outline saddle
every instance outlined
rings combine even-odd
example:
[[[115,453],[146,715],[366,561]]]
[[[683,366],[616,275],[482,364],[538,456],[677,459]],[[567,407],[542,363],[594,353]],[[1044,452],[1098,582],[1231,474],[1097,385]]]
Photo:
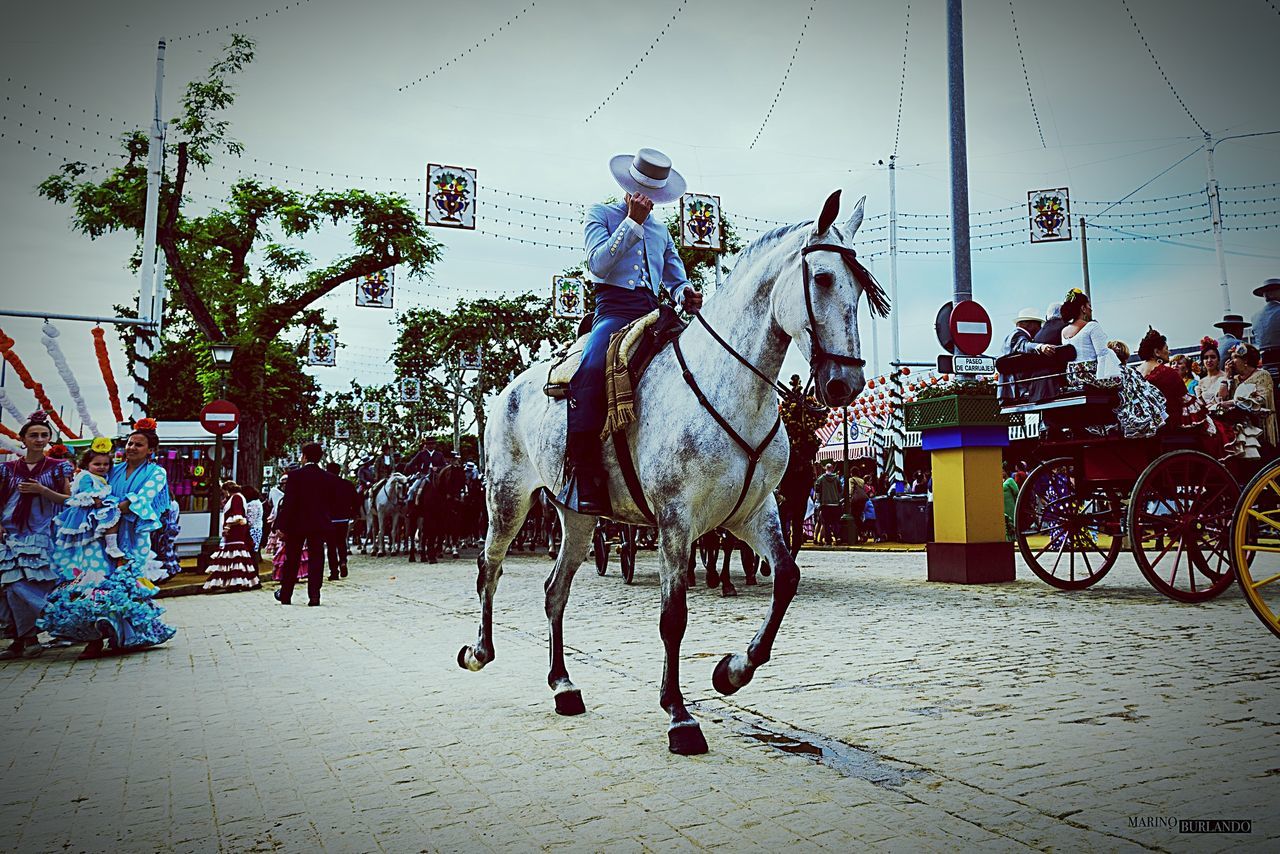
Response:
[[[616,346],[617,358],[624,363],[633,388],[657,353],[684,330],[685,325],[671,307],[664,305],[625,326],[612,336],[609,351],[612,356]],[[569,394],[569,383],[579,367],[589,333],[583,335],[561,353],[548,371],[548,377],[543,389],[545,394],[554,399],[566,399]],[[614,372],[615,366],[612,359],[605,366],[606,372]]]

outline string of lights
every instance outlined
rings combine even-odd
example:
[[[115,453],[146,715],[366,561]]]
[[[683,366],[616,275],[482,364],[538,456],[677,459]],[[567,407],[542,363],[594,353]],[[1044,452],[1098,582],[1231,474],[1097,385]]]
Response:
[[[590,123],[624,86],[654,50],[683,10],[687,4],[688,0],[681,0],[670,20],[666,22],[641,55],[607,96],[584,118],[584,123]]]
[[[1207,132],[1201,123],[1192,113],[1181,96],[1173,85],[1160,63],[1142,31],[1128,4],[1128,0],[1120,0],[1139,37],[1164,81],[1182,108],[1203,135]]]
[[[904,36],[899,94],[895,127],[895,133],[892,151],[892,158],[896,159],[899,149],[900,136],[904,103],[905,83],[908,61],[911,3],[907,0],[905,13]]]
[[[311,0],[295,0],[295,2],[249,17],[228,24],[192,32],[168,39],[169,43],[175,43],[227,31],[274,15],[279,15],[290,9],[300,7],[311,2]]]
[[[1043,149],[1047,149],[1041,124],[1035,104],[1024,53],[1021,43],[1013,0],[1009,0],[1009,6],[1011,15],[1013,32],[1024,77],[1029,102],[1037,130]]]
[[[130,130],[139,130],[137,124],[123,120],[113,116],[81,107],[69,101],[52,96],[9,77],[5,82],[7,86],[16,86],[23,92],[34,95],[74,114],[78,111],[85,122],[89,121],[90,117],[114,124],[119,124],[122,128]],[[48,107],[28,106],[25,102],[13,100],[10,96],[5,96],[5,102],[19,103],[25,108],[39,113]],[[99,131],[93,130],[95,134],[102,135]],[[85,131],[92,130],[84,126]]]
[[[1265,183],[1250,185],[1222,186],[1218,187],[1220,191],[1246,191],[1276,187],[1280,187],[1280,182]]]
[[[531,2],[499,27],[447,61],[425,74],[397,88],[397,91],[402,92],[414,86],[419,85],[455,63],[460,61],[487,42],[512,25],[529,10],[536,6],[536,2]]]
[[[748,148],[753,150],[769,121],[784,90],[804,39],[817,1],[813,0],[807,12],[794,48],[774,97],[767,111]]]

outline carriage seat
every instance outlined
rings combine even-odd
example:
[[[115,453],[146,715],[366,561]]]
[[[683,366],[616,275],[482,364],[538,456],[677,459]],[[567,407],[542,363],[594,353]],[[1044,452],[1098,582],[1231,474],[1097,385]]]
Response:
[[[683,330],[684,326],[673,309],[664,305],[625,326],[613,335],[623,337],[619,352],[627,364],[635,383],[659,351]],[[549,369],[547,381],[544,385],[544,394],[555,399],[566,399],[569,394],[569,383],[579,367],[587,339],[587,334],[582,334]]]
[[[1019,402],[1038,402],[1054,398],[1061,394],[1066,385],[1065,378],[1068,364],[1075,360],[1077,354],[1074,346],[1068,344],[1056,348],[1052,353],[1044,354],[1037,352],[1002,356],[996,360],[995,366],[1002,378],[1015,378],[1019,388]]]

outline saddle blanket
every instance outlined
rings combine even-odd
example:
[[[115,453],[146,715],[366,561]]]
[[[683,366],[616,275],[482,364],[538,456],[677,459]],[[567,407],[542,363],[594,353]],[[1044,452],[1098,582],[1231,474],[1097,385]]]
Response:
[[[576,340],[559,360],[553,364],[549,372],[545,390],[549,396],[560,398],[567,393],[567,387],[579,366],[588,336],[584,335]],[[657,309],[634,321],[615,333],[615,337],[622,336],[621,352],[624,364],[628,361],[638,345],[644,331],[657,321],[659,313]],[[611,357],[613,353],[612,339],[609,350]],[[606,361],[606,371],[608,371],[611,360]]]

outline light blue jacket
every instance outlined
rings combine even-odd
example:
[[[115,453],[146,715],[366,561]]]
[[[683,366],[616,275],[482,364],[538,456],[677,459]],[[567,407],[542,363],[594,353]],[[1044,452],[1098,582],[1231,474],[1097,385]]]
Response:
[[[630,290],[642,285],[647,254],[647,279],[655,293],[659,284],[667,288],[678,305],[683,289],[688,286],[687,276],[667,227],[652,212],[640,227],[628,218],[626,204],[620,202],[611,205],[595,204],[588,212],[585,225],[585,239],[588,268],[594,281]]]

